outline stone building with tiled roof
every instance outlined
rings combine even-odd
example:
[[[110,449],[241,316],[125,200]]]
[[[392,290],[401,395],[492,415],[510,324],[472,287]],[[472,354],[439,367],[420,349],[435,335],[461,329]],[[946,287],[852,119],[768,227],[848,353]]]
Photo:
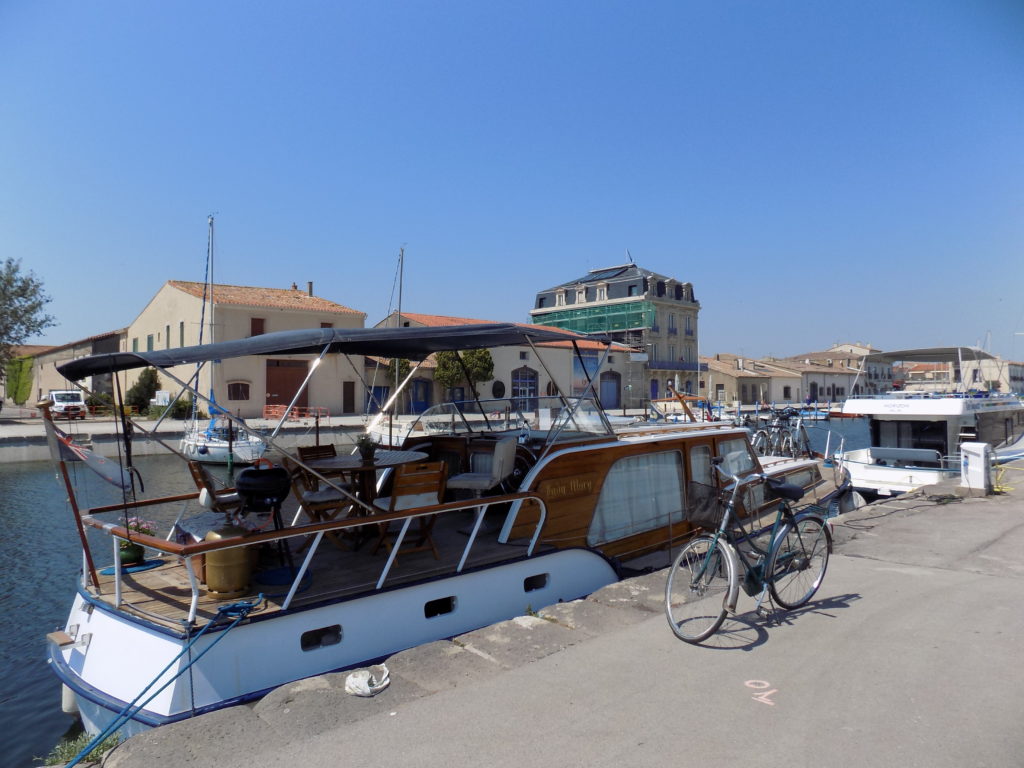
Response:
[[[33,372],[33,396],[36,401],[42,399],[52,390],[70,389],[74,387],[57,372],[56,366],[79,357],[118,351],[123,348],[124,328],[99,334],[62,345],[50,347],[34,355]],[[110,394],[112,390],[112,376],[108,375],[94,377],[91,388],[98,393]]]
[[[500,398],[532,398],[555,394],[556,388],[567,394],[579,394],[585,385],[583,365],[575,355],[571,342],[556,342],[540,345],[536,350],[528,346],[489,349],[494,363],[494,376],[492,380],[478,383],[479,396],[483,399]],[[595,387],[605,409],[621,408],[629,379],[629,349],[623,347],[612,350]],[[471,393],[465,391],[441,392],[433,381],[432,366],[424,366],[410,382],[409,389],[411,396],[406,409],[416,413],[440,401],[470,399]],[[375,327],[436,327],[491,323],[499,321],[403,312],[399,315],[396,311],[380,322]],[[605,345],[581,336],[577,344],[589,371],[595,369]],[[386,397],[390,390],[390,381],[383,381],[379,375],[374,386],[377,398]],[[543,365],[538,358],[538,354],[543,354]]]
[[[702,357],[701,361],[707,368],[702,374],[699,395],[708,396],[713,402],[730,403],[738,402],[743,405],[791,402],[800,397],[800,376],[774,368],[761,361],[720,352],[713,357]]]
[[[270,332],[320,327],[353,328],[364,327],[366,314],[315,295],[311,282],[304,291],[294,284],[287,289],[212,284],[204,305],[204,283],[172,280],[164,284],[125,331],[122,350],[140,352],[246,338]],[[206,393],[212,390],[219,405],[242,417],[262,416],[266,405],[288,405],[307,375],[312,356],[283,355],[266,358],[238,358],[208,365],[202,370],[199,390]],[[316,376],[295,406],[326,408],[331,415],[361,412],[365,393],[360,379],[347,363],[330,354],[321,365],[337,367],[335,375]],[[186,381],[195,371],[180,367],[171,371],[177,377]],[[173,381],[161,381],[162,388],[174,393],[181,387]],[[130,372],[123,386],[131,386],[139,372]]]

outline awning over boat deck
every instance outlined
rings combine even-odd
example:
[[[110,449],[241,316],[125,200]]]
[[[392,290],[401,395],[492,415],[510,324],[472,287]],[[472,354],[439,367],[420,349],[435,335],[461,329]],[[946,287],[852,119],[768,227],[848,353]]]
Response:
[[[568,331],[525,324],[503,323],[432,327],[335,329],[331,328],[275,332],[238,340],[195,346],[144,352],[120,352],[83,357],[58,366],[58,371],[69,380],[80,380],[88,376],[150,366],[161,368],[255,355],[319,354],[327,347],[333,353],[395,357],[418,360],[438,351],[453,351],[556,342],[589,340],[607,342],[603,337],[585,336]]]

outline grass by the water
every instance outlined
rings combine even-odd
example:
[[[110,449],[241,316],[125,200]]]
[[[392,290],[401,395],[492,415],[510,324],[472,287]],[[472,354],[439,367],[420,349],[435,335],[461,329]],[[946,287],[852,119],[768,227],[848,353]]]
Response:
[[[88,733],[83,731],[75,737],[62,739],[51,751],[43,763],[48,766],[56,766],[65,765],[77,756],[92,741]],[[115,732],[96,746],[90,753],[85,756],[79,764],[97,763],[101,761],[104,755],[120,743],[119,737]]]

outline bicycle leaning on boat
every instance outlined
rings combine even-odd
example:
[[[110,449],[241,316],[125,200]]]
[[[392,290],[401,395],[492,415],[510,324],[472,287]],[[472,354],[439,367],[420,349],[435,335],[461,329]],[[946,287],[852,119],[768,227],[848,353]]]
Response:
[[[719,474],[731,482],[731,493],[723,506],[719,493],[714,493],[705,509],[708,529],[718,526],[711,532],[696,536],[685,545],[673,562],[666,583],[665,608],[668,621],[674,633],[685,642],[699,643],[710,637],[720,628],[728,613],[735,613],[740,586],[751,596],[757,595],[756,612],[763,617],[769,616],[764,604],[766,598],[788,610],[807,604],[819,588],[825,574],[832,546],[831,532],[823,514],[814,507],[794,512],[791,505],[803,497],[803,488],[760,474],[753,474],[742,478],[727,474],[721,467],[721,456],[711,461]],[[768,492],[778,499],[777,511],[771,526],[759,527],[758,519],[750,518],[749,530],[737,515],[741,492],[758,483],[764,483]]]

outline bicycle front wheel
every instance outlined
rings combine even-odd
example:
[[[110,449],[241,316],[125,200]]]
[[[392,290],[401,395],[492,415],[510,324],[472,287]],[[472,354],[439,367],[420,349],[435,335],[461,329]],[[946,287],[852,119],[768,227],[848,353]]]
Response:
[[[716,632],[726,618],[726,601],[732,581],[736,578],[732,560],[723,549],[723,545],[711,537],[701,536],[689,541],[676,558],[670,569],[666,585],[665,606],[667,619],[675,635],[686,642],[698,643],[706,639]]]
[[[800,607],[809,601],[819,588],[825,574],[832,545],[830,529],[818,517],[808,517],[785,524],[777,537],[767,562],[767,570],[772,598],[781,606],[788,609]]]

